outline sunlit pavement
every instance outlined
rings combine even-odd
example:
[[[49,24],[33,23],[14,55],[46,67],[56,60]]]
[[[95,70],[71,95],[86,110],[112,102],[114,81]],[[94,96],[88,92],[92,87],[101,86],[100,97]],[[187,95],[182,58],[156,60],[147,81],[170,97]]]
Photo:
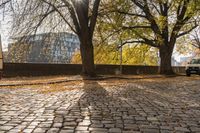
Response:
[[[0,87],[0,133],[8,132],[11,133],[15,133],[19,132],[26,133],[71,133],[75,132],[80,133],[86,133],[90,132],[99,133],[104,133],[108,132],[117,133],[131,133],[142,132],[155,133],[159,132],[163,133],[172,132],[200,132],[200,77],[196,76],[192,77],[179,76],[181,77],[162,78],[132,79],[115,79],[88,81],[75,81],[64,83],[40,85],[31,85],[11,87]]]

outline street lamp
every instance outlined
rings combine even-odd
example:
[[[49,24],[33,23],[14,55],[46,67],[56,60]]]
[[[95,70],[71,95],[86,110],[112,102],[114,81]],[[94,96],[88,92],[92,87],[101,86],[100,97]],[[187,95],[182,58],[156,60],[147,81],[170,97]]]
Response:
[[[122,44],[119,50],[120,52],[120,74],[122,74],[122,69],[123,57],[123,47]]]
[[[119,70],[119,74],[122,74],[123,72],[122,73],[123,69],[123,65],[122,67],[123,61],[123,47],[121,39],[118,44],[117,48],[119,52],[119,56],[120,64],[119,62],[120,67]]]

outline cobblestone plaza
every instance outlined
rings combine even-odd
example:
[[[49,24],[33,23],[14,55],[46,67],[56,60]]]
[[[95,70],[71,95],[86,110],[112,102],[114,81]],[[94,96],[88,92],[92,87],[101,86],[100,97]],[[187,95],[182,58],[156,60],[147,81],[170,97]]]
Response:
[[[126,133],[135,133],[139,132],[150,133],[162,133],[175,132],[179,133],[190,132],[200,132],[200,77],[187,77],[181,76],[179,77],[166,78],[126,79],[109,79],[105,80],[83,81],[82,80],[69,82],[65,82],[54,84],[14,86],[15,87],[4,86],[0,88],[0,133],[53,133]]]

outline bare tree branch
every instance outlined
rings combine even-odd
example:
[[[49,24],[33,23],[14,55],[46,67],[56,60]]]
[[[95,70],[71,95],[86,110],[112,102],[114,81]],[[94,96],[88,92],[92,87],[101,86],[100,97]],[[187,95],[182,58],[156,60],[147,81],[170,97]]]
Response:
[[[122,29],[138,29],[136,28],[141,29],[139,28],[144,29],[150,29],[152,27],[150,26],[145,26],[140,25],[136,26],[122,26]]]
[[[100,0],[95,0],[93,7],[92,16],[90,22],[90,28],[89,26],[90,30],[90,34],[93,36],[94,31],[95,27],[98,14],[99,4],[100,4]]]
[[[7,1],[2,1],[0,4],[0,8],[4,7],[7,3],[11,2],[11,0],[5,0]]]
[[[146,18],[146,16],[141,14],[134,13],[126,12],[118,10],[114,11],[117,12],[121,14],[132,16],[134,16]]]
[[[73,4],[68,3],[70,2],[66,0],[61,0],[66,6],[69,10],[71,18],[72,18],[76,31],[78,35],[80,35],[81,29],[77,16],[74,8],[72,5]]]
[[[196,25],[192,27],[188,30],[181,33],[177,35],[177,39],[178,38],[187,34],[188,34],[196,28],[198,27],[197,23]]]
[[[67,24],[74,33],[79,34],[77,32],[66,18],[59,10],[59,8],[64,7],[66,6],[61,6],[57,7],[53,4],[49,2],[45,1],[47,0],[41,0],[43,1],[54,8],[54,9],[61,17]]]

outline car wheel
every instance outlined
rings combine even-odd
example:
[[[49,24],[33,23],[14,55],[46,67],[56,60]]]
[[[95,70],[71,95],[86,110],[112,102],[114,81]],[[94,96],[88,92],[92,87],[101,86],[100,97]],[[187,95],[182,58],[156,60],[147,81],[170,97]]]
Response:
[[[191,76],[191,74],[190,73],[186,73],[187,76]]]

